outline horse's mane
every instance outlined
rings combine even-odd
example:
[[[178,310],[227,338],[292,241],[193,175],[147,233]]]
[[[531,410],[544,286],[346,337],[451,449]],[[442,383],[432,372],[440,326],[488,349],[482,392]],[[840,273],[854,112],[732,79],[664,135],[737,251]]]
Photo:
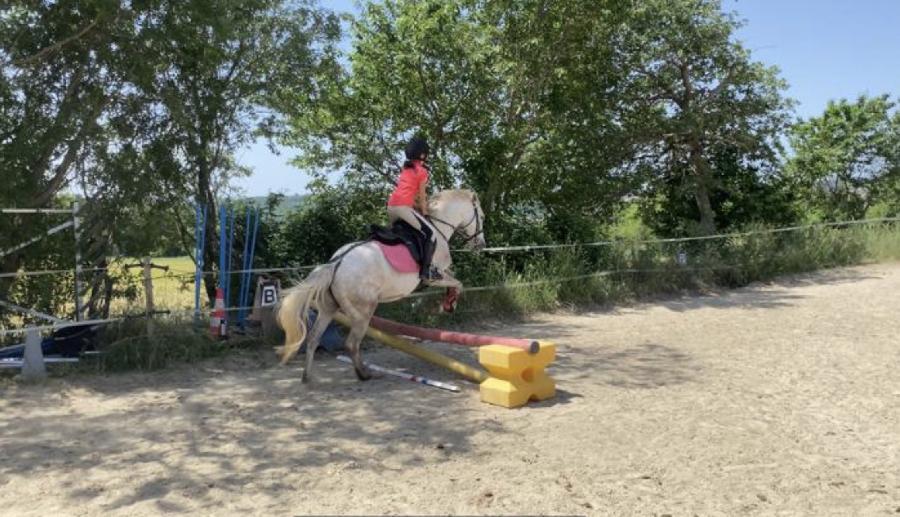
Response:
[[[474,196],[474,192],[466,189],[449,189],[440,191],[431,196],[429,205],[440,201],[448,202],[446,201],[463,201],[470,202]]]

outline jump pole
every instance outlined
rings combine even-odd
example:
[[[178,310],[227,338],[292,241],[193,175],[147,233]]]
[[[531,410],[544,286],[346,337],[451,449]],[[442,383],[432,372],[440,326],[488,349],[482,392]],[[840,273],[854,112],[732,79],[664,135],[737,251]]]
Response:
[[[460,392],[459,387],[451,384],[438,381],[424,377],[396,370],[386,368],[367,362],[363,363],[371,370],[400,378],[405,380],[438,388],[454,392]],[[352,364],[352,359],[344,355],[340,355],[336,358],[342,362]]]
[[[369,326],[366,335],[388,346],[399,350],[416,357],[454,372],[471,381],[479,384],[488,379],[488,374],[481,370],[423,347],[414,344],[408,340]],[[344,314],[337,312],[334,317],[335,321],[349,328],[351,323]]]
[[[531,354],[537,354],[540,350],[540,342],[532,340],[504,337],[489,336],[432,329],[404,324],[373,316],[370,326],[390,333],[433,341],[451,343],[466,346],[476,346],[499,345],[507,346],[524,350]]]

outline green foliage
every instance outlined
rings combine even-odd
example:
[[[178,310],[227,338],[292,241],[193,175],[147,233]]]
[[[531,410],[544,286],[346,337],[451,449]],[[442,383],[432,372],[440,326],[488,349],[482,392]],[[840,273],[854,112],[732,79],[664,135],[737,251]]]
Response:
[[[710,208],[715,212],[718,231],[726,232],[755,223],[785,226],[792,224],[799,219],[790,185],[780,174],[763,173],[756,164],[741,163],[741,156],[733,149],[728,149],[712,157],[711,178],[715,187],[709,193]],[[701,216],[694,190],[679,176],[665,178],[657,183],[656,191],[643,200],[641,214],[647,222],[658,234],[670,236],[696,235],[702,233],[699,223]]]
[[[636,202],[628,205],[618,214],[615,222],[610,228],[609,237],[614,239],[635,241],[638,240],[645,240],[653,238],[653,231],[643,221],[640,215],[640,207]]]
[[[361,206],[342,191],[330,189],[319,193],[307,199],[303,206],[289,213],[281,224],[279,236],[281,243],[279,250],[281,262],[285,264],[308,265],[327,262],[333,253],[344,244],[364,238],[365,225],[378,222],[384,219],[382,206]]]
[[[520,317],[536,311],[630,302],[641,298],[688,291],[741,287],[753,282],[773,280],[779,276],[857,264],[873,260],[900,260],[900,224],[857,225],[845,227],[818,227],[778,233],[765,225],[752,224],[741,229],[752,234],[718,239],[672,243],[640,240],[620,240],[602,248],[601,253],[593,253],[587,248],[529,251],[526,258],[508,254],[497,256],[471,255],[462,260],[458,271],[471,285],[491,287],[464,293],[457,313],[448,315],[437,312],[440,290],[431,297],[413,299],[386,305],[379,309],[381,314],[402,320],[444,326],[501,316]],[[675,257],[682,251],[686,253],[687,264],[679,264]]]
[[[755,207],[780,195],[780,187],[761,177],[774,173],[778,134],[785,126],[790,105],[781,95],[784,85],[774,70],[755,62],[731,36],[738,24],[713,0],[625,4],[613,1],[534,2],[486,1],[425,2],[404,0],[367,3],[352,26],[353,48],[346,71],[329,84],[315,109],[288,111],[292,132],[285,141],[302,149],[301,165],[320,172],[320,188],[328,171],[343,170],[342,187],[352,187],[359,195],[382,199],[393,181],[403,140],[416,131],[432,139],[435,188],[463,183],[479,192],[489,220],[488,237],[492,243],[583,240],[593,237],[597,221],[612,218],[625,194],[640,194],[664,212],[677,214],[677,224],[664,217],[651,222],[666,233],[714,230],[718,216],[725,227],[748,223]],[[739,191],[748,184],[758,192]]]
[[[87,267],[106,268],[110,254],[188,253],[192,244],[192,199],[209,205],[206,263],[215,265],[217,200],[227,196],[229,179],[248,172],[236,163],[233,153],[260,132],[271,135],[278,131],[282,120],[269,109],[290,93],[306,97],[291,99],[295,103],[312,102],[318,75],[335,66],[335,44],[340,34],[338,18],[306,1],[261,0],[193,1],[111,2],[107,0],[90,0],[82,2],[19,2],[0,18],[0,179],[6,187],[0,195],[2,206],[46,207],[56,202],[67,185],[89,200],[84,211],[82,253]],[[69,268],[75,259],[34,247],[2,259],[2,271]],[[0,249],[47,227],[39,218],[5,218],[0,224]],[[88,313],[102,316],[101,303],[109,290],[91,293]],[[105,272],[85,277],[86,284],[101,287],[111,280]],[[1,281],[0,298],[8,294],[13,282]],[[32,283],[23,283],[16,293],[21,293]]]
[[[882,214],[897,214],[900,207],[900,114],[886,94],[878,97],[861,97],[854,102],[844,100],[830,102],[823,114],[792,126],[789,136],[794,154],[787,163],[786,172],[799,199],[802,209],[814,219],[841,220],[862,218],[871,207],[879,206]]]

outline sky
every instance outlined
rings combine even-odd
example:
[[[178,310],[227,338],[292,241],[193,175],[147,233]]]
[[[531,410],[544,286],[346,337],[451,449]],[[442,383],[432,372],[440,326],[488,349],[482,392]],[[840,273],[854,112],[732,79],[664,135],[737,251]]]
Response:
[[[779,67],[782,76],[789,84],[787,95],[798,101],[796,115],[805,118],[821,114],[830,99],[854,99],[861,94],[878,95],[886,92],[896,98],[900,93],[900,0],[722,0],[723,10],[735,12],[746,23],[735,35],[750,51],[753,59]],[[258,196],[273,192],[296,194],[305,192],[307,177],[302,171],[288,164],[295,153],[283,147],[278,155],[273,154],[262,141],[238,153],[238,161],[254,170],[251,177],[242,180],[236,185],[248,195]],[[323,0],[321,4],[336,11],[352,12],[356,9],[352,0]]]

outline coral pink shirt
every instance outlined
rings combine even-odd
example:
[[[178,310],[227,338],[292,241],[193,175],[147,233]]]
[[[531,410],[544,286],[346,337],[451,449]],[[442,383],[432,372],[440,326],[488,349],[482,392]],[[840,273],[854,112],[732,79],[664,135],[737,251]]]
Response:
[[[389,198],[388,202],[388,206],[407,206],[414,207],[415,203],[416,197],[422,185],[427,183],[428,179],[428,172],[421,160],[412,160],[412,167],[404,167],[399,176],[395,189]]]

